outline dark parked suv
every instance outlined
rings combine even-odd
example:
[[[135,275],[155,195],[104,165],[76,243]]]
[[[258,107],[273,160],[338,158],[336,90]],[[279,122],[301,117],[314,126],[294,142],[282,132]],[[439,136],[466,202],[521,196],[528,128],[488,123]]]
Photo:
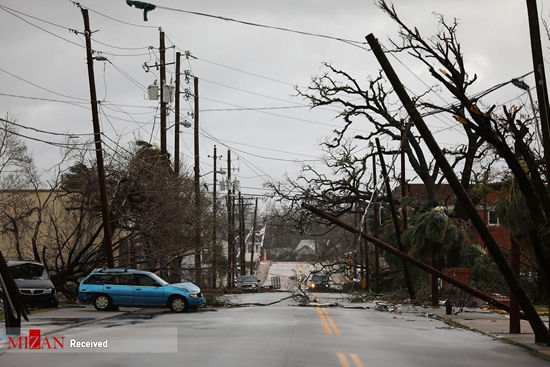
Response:
[[[59,301],[55,288],[49,277],[43,264],[32,261],[7,261],[8,268],[16,283],[26,305],[30,307],[58,307]]]

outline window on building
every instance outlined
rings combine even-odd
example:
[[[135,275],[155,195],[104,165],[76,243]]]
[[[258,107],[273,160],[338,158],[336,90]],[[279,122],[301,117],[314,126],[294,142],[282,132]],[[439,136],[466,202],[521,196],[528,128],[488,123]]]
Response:
[[[488,225],[496,226],[499,225],[499,220],[497,214],[494,209],[489,209],[488,212]]]

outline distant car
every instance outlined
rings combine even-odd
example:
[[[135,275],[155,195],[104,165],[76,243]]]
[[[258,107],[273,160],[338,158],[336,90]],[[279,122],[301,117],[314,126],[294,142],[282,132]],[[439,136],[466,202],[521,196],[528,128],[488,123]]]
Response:
[[[32,261],[21,261],[7,261],[8,268],[15,281],[22,296],[24,303],[29,307],[51,307],[56,308],[59,304],[59,299],[55,288],[43,264]]]
[[[170,284],[152,272],[130,269],[100,269],[94,270],[79,284],[78,299],[85,303],[92,303],[97,310],[102,311],[110,310],[119,306],[167,307],[173,312],[181,312],[204,306],[206,302],[199,287],[190,282]]]
[[[327,289],[330,287],[331,281],[329,275],[313,274],[310,280],[309,288],[312,290]]]
[[[260,286],[260,281],[256,276],[252,275],[247,275],[245,276],[241,276],[237,278],[236,284],[237,288],[238,288],[244,291],[252,291],[259,292]]]

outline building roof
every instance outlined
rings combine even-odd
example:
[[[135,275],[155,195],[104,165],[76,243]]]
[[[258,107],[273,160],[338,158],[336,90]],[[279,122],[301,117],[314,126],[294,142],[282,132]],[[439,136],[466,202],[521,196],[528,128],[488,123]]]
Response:
[[[315,253],[316,251],[316,244],[315,240],[308,239],[310,240],[301,240],[295,249],[295,252],[302,252],[300,251]]]
[[[406,183],[406,189],[407,195],[417,200],[427,200],[428,198],[427,189],[423,183]],[[436,192],[436,200],[441,201],[445,201],[449,199],[454,202],[455,196],[454,192],[449,184],[443,184],[438,185]],[[401,186],[399,185],[392,192],[395,198],[401,198]]]

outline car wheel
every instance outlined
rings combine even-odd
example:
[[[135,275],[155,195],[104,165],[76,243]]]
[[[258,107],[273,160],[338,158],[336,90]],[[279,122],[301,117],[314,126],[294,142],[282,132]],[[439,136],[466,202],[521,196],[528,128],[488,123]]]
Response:
[[[188,310],[188,307],[187,302],[184,297],[178,296],[174,296],[170,298],[169,302],[169,306],[171,311],[176,313],[180,313]]]
[[[95,297],[94,302],[94,307],[99,311],[106,311],[112,308],[112,301],[110,297],[106,295],[100,294]]]

